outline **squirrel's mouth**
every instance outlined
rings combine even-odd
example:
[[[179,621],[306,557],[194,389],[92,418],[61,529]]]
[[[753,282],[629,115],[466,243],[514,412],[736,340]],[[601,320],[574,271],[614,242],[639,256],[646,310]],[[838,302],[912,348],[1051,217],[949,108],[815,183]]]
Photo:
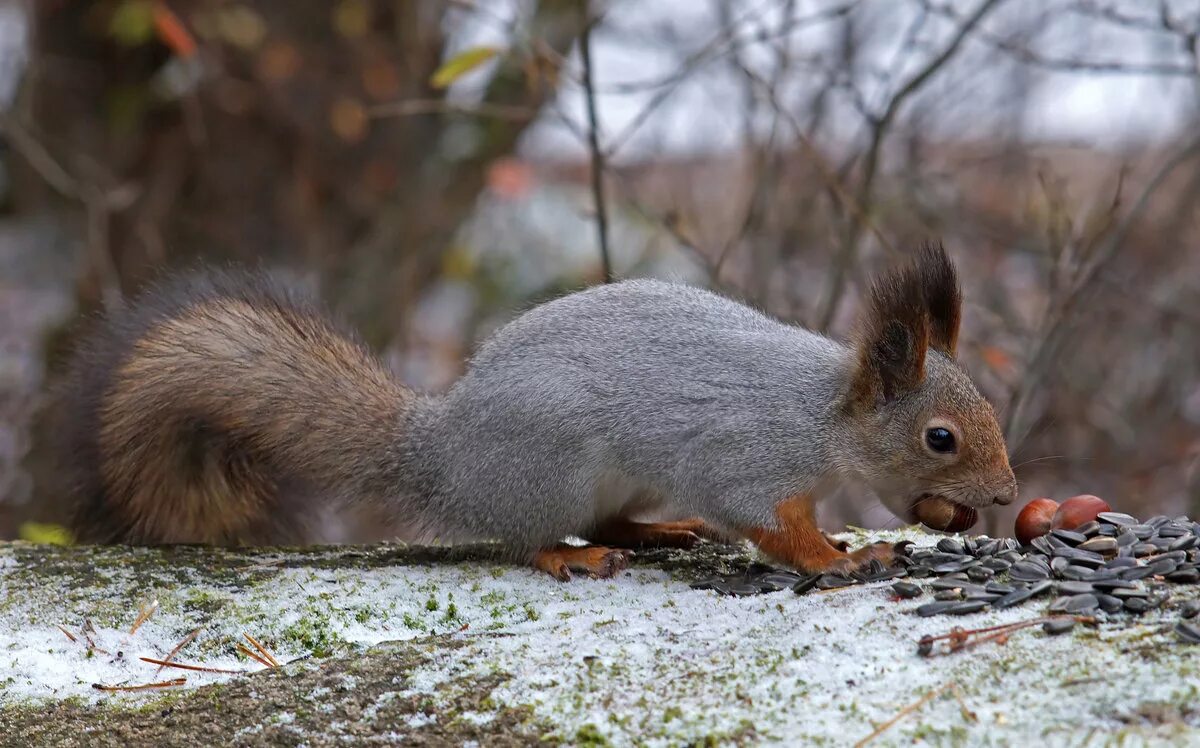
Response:
[[[962,532],[973,526],[978,519],[978,513],[975,508],[956,502],[944,496],[932,494],[923,494],[916,499],[910,509],[912,518],[932,529],[949,532]]]

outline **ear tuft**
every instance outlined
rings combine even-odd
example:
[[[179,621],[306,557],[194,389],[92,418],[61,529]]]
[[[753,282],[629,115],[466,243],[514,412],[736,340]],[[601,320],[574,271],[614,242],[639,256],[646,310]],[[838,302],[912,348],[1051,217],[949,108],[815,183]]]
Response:
[[[857,345],[858,359],[850,396],[854,403],[871,407],[891,401],[918,387],[924,379],[924,364],[930,336],[929,317],[924,297],[923,280],[917,264],[909,264],[879,277],[872,285],[859,329]]]
[[[920,278],[921,288],[929,314],[929,346],[953,358],[955,354],[960,323],[962,298],[955,267],[940,242],[923,244],[915,264],[915,269]]]

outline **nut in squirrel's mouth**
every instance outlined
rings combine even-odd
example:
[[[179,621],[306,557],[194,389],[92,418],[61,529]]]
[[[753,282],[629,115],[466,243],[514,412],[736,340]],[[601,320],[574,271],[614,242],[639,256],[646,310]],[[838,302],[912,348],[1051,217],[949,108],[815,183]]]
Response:
[[[912,517],[931,529],[949,532],[963,532],[974,525],[978,519],[978,513],[976,509],[953,501],[943,496],[931,494],[926,494],[917,498],[911,509]]]

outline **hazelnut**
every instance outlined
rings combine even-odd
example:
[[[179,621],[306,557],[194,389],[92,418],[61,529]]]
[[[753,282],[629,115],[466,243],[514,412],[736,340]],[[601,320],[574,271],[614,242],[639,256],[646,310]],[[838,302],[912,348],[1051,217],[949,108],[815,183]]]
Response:
[[[1048,498],[1037,498],[1026,504],[1016,518],[1015,527],[1015,536],[1021,544],[1028,544],[1035,538],[1045,534],[1052,529],[1052,521],[1059,507],[1058,503]]]
[[[952,502],[942,497],[929,497],[923,499],[913,506],[913,512],[916,518],[923,524],[933,529],[951,532],[962,532],[974,525],[978,517],[977,511],[972,508]]]
[[[1065,500],[1057,509],[1051,521],[1051,529],[1060,529],[1073,530],[1077,527],[1095,519],[1099,513],[1112,511],[1110,505],[1102,499],[1093,495],[1078,495]]]

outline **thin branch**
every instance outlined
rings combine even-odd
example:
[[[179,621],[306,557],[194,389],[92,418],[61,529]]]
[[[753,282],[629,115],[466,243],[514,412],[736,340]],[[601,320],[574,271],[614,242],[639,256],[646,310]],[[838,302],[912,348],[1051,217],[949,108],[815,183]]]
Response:
[[[1032,346],[1025,371],[1009,401],[1003,430],[1010,449],[1015,451],[1026,437],[1028,430],[1024,417],[1029,395],[1040,386],[1041,381],[1068,341],[1068,325],[1079,302],[1091,288],[1098,275],[1115,257],[1128,233],[1145,208],[1152,196],[1175,169],[1193,157],[1200,156],[1200,136],[1193,139],[1163,163],[1150,179],[1126,215],[1093,254],[1093,261],[1081,270],[1064,295],[1064,300],[1043,318],[1042,331]]]
[[[864,160],[862,177],[854,204],[860,208],[863,214],[868,213],[883,143],[901,107],[953,58],[968,37],[984,18],[1004,0],[983,0],[976,9],[963,23],[948,45],[915,74],[892,96],[883,112],[872,124],[872,135]],[[835,264],[829,292],[818,315],[817,330],[828,330],[836,314],[843,296],[850,268],[856,260],[863,221],[856,215],[849,223]]]
[[[603,184],[605,169],[605,156],[599,144],[599,129],[594,82],[591,46],[591,38],[596,22],[592,20],[587,23],[580,37],[580,47],[583,71],[583,80],[588,119],[588,142],[591,155],[591,184],[595,205],[597,233],[605,283],[611,283],[614,279],[608,240],[608,221]]]

